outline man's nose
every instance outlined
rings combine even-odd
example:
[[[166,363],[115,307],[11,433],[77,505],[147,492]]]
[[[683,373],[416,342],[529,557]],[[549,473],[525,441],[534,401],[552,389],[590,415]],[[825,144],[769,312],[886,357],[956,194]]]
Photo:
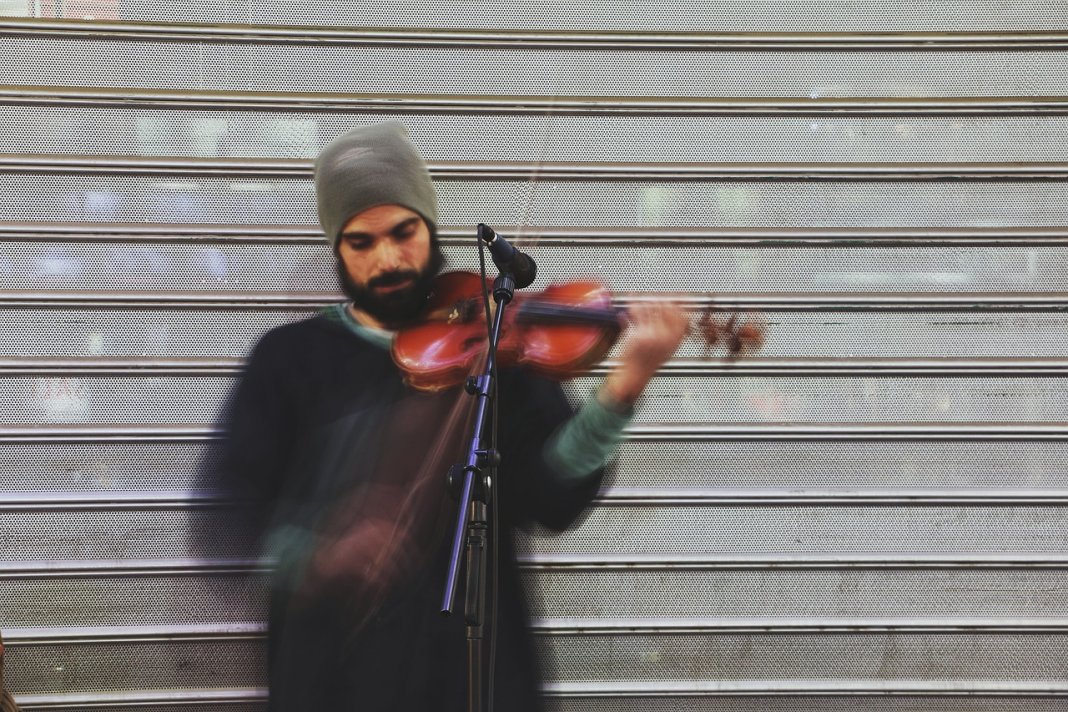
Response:
[[[380,268],[384,271],[392,271],[402,266],[402,251],[399,246],[389,240],[385,240],[379,243],[378,250],[378,263]]]

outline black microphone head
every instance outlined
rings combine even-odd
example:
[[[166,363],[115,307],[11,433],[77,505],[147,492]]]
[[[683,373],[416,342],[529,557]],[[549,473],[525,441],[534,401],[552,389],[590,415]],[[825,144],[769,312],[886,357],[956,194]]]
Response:
[[[537,269],[535,261],[528,255],[520,251],[516,250],[514,259],[512,260],[511,269],[516,281],[516,288],[521,289],[529,286],[535,281],[537,273]]]

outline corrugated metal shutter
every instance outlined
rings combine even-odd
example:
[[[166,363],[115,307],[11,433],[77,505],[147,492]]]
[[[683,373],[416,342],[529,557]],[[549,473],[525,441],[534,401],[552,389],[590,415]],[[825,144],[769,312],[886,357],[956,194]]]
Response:
[[[596,275],[630,297],[672,293],[696,307],[715,303],[763,310],[770,328],[762,355],[727,370],[690,342],[645,398],[605,499],[576,531],[522,542],[554,710],[1055,710],[1068,694],[1065,397],[1068,291],[1068,10],[1062,2],[742,2],[622,3],[409,2],[358,4],[0,0],[0,285],[0,399],[0,627],[8,644],[7,683],[30,709],[249,710],[262,704],[262,589],[247,579],[253,552],[230,532],[220,503],[192,489],[217,409],[257,334],[334,299],[331,259],[316,232],[309,164],[323,143],[348,127],[389,117],[405,121],[440,179],[444,232],[454,265],[474,264],[462,244],[475,222],[528,227],[544,281]],[[212,551],[195,550],[189,530],[211,532]],[[596,375],[568,386],[577,399],[588,394]]]

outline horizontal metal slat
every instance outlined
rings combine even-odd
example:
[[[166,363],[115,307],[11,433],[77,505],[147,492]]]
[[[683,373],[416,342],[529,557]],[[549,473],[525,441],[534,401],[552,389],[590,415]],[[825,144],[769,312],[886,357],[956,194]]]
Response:
[[[718,618],[653,618],[607,619],[541,618],[530,621],[530,629],[538,636],[631,635],[727,634],[734,635],[768,634],[845,633],[871,634],[878,633],[923,634],[936,633],[1068,633],[1068,622],[1061,618],[944,618],[940,619],[888,618],[846,620],[840,619]],[[217,640],[259,640],[267,638],[267,622],[240,624],[213,624],[138,626],[114,626],[59,628],[10,628],[4,630],[4,645],[11,648],[57,644],[88,645],[103,643],[122,643]]]
[[[178,579],[192,577],[219,578],[266,574],[270,569],[269,562],[256,558],[212,559],[200,559],[176,557],[165,559],[123,559],[119,560],[99,559],[16,561],[6,564],[0,574],[0,579],[14,582],[52,580],[61,582],[66,580],[112,578],[119,579],[156,578]]]
[[[221,91],[154,91],[142,88],[53,87],[0,85],[0,105],[63,106],[229,111],[336,112],[471,114],[567,116],[595,115],[680,116],[1056,116],[1068,113],[1068,97],[1052,96],[960,97],[872,97],[868,98],[806,97],[663,97],[653,98],[602,96],[567,97],[458,95],[454,94],[354,94],[319,92],[300,93]]]
[[[888,423],[841,424],[800,423],[785,425],[741,425],[686,423],[646,423],[629,426],[625,433],[627,440],[638,442],[823,441],[1053,441],[1068,441],[1068,426],[1059,423],[1003,424],[975,423],[950,423],[937,425]],[[223,431],[209,425],[173,425],[48,425],[10,426],[0,427],[0,443],[77,443],[202,442],[218,439]]]
[[[1062,181],[1068,179],[1068,162],[1000,163],[778,163],[774,164],[744,163],[542,163],[517,161],[512,163],[436,162],[427,165],[436,180],[475,180],[480,181],[536,179],[543,181],[782,181],[805,180],[830,181]],[[80,156],[60,154],[0,154],[0,171],[27,174],[64,174],[231,177],[254,178],[311,178],[312,163],[305,160],[117,156]]]
[[[840,633],[861,634],[884,633],[919,634],[934,633],[1068,633],[1068,623],[1062,619],[941,618],[937,619],[895,618],[845,620],[839,619],[773,618],[763,619],[683,618],[668,619],[646,618],[536,619],[531,622],[531,629],[537,634],[544,636],[603,636],[707,634],[749,635],[756,634],[827,634]]]
[[[72,710],[110,708],[144,708],[157,711],[167,705],[179,705],[184,708],[205,705],[238,705],[258,708],[267,702],[267,689],[209,689],[199,690],[187,689],[183,690],[151,691],[99,692],[83,694],[41,694],[19,695],[18,704],[24,710]]]
[[[556,573],[663,572],[667,573],[718,571],[722,572],[761,571],[819,572],[894,571],[1068,571],[1068,556],[1055,553],[1014,552],[969,554],[949,553],[880,554],[867,552],[766,554],[690,554],[669,552],[660,554],[618,554],[604,553],[593,555],[556,554],[524,554],[517,557],[519,569],[530,572]],[[84,559],[71,561],[7,561],[0,579],[19,581],[30,580],[71,580],[102,577],[125,578],[157,577],[228,576],[236,574],[267,574],[274,564],[269,559],[197,559],[176,557],[167,559],[139,560]]]
[[[542,693],[551,698],[587,699],[608,697],[615,701],[612,705],[623,704],[626,698],[645,698],[644,706],[649,704],[649,698],[660,697],[675,699],[690,697],[804,697],[834,696],[852,698],[849,703],[856,704],[856,698],[923,697],[966,697],[977,700],[985,699],[1060,698],[1068,696],[1068,689],[1055,684],[945,685],[916,683],[909,685],[892,683],[880,685],[860,683],[848,686],[813,683],[806,685],[767,682],[742,682],[732,685],[669,683],[657,685],[613,685],[559,684],[543,688]],[[97,693],[90,695],[20,695],[19,704],[24,709],[41,711],[103,708],[160,710],[167,704],[193,705],[226,704],[255,706],[265,704],[267,697],[267,690],[204,690],[198,691],[164,692],[141,691],[125,693]]]
[[[1011,359],[940,359],[923,360],[901,359],[860,359],[838,360],[832,358],[796,360],[762,358],[758,356],[746,356],[738,362],[723,362],[707,359],[674,359],[666,363],[658,373],[662,376],[709,377],[714,376],[759,377],[893,377],[916,376],[970,377],[985,375],[1002,377],[1053,376],[1068,376],[1068,361],[1049,358]],[[0,375],[18,377],[52,376],[57,377],[88,376],[142,377],[155,376],[205,376],[238,375],[244,370],[244,360],[233,358],[201,359],[127,359],[119,358],[97,359],[90,358],[56,359],[28,357],[14,358],[0,356]],[[588,370],[588,375],[604,375],[619,365],[617,361],[607,361]]]
[[[202,41],[240,43],[423,47],[454,46],[477,48],[601,49],[674,50],[849,50],[870,51],[882,49],[943,50],[950,49],[1000,49],[1063,50],[1068,48],[1068,33],[1061,31],[976,32],[790,33],[745,33],[560,31],[353,27],[339,28],[304,26],[196,24],[88,21],[69,21],[46,18],[4,18],[0,23],[0,35],[46,37],[193,42]]]
[[[816,489],[669,488],[642,487],[632,488],[610,486],[602,490],[594,501],[594,506],[649,507],[685,506],[704,507],[767,506],[972,506],[1059,506],[1068,504],[1068,489],[918,489],[896,488],[852,490]],[[185,511],[216,508],[241,504],[215,492],[193,490],[161,491],[98,490],[81,492],[4,492],[0,497],[0,512],[149,511]]]
[[[1068,227],[930,227],[924,228],[865,226],[850,228],[816,227],[748,228],[679,228],[675,227],[609,228],[534,226],[496,226],[496,231],[522,244],[567,247],[598,246],[642,247],[745,246],[850,246],[955,245],[978,246],[1068,244]],[[63,222],[0,222],[0,237],[5,240],[22,241],[171,244],[175,243],[321,245],[325,239],[320,228],[300,225],[228,225],[154,224]],[[443,245],[454,247],[474,245],[475,226],[438,225],[437,234]]]
[[[622,305],[670,300],[688,309],[709,309],[717,311],[751,310],[851,312],[870,311],[931,311],[1058,312],[1068,310],[1068,298],[1059,295],[966,293],[930,295],[926,294],[863,293],[813,294],[736,294],[720,292],[717,297],[643,294],[621,294],[618,300]],[[272,310],[317,309],[335,304],[344,299],[340,293],[212,292],[81,292],[59,290],[48,292],[14,291],[0,292],[0,306],[13,308],[138,309],[191,309]]]
[[[150,626],[114,626],[55,628],[5,628],[4,633],[4,646],[13,648],[42,645],[65,644],[80,645],[106,642],[110,643],[125,642],[163,642],[173,640],[263,639],[267,632],[267,623],[193,624],[189,625],[173,624]]]
[[[675,553],[649,554],[614,554],[610,553],[588,554],[522,554],[517,559],[522,570],[547,572],[724,571],[767,570],[785,571],[860,570],[1005,570],[1068,570],[1068,558],[1058,554],[1036,554],[1032,552],[957,554],[934,554],[912,553],[907,554],[847,553],[801,553],[788,554],[693,554]]]
[[[768,680],[752,681],[742,680],[714,681],[694,680],[690,681],[653,681],[606,683],[551,683],[543,687],[543,694],[558,697],[664,697],[768,695],[838,695],[859,697],[880,696],[995,696],[1016,697],[1045,696],[1068,697],[1068,685],[1058,682],[974,681],[843,681],[786,681]]]

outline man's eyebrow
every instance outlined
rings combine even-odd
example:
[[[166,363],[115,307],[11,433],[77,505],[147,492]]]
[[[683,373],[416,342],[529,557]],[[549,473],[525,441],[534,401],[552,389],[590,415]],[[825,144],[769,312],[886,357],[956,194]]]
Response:
[[[390,232],[395,232],[399,230],[408,228],[421,219],[417,216],[413,216],[400,222],[393,226]]]
[[[364,239],[372,239],[373,235],[365,232],[351,231],[345,231],[340,234],[340,238],[357,240]],[[421,219],[417,216],[413,216],[402,221],[389,228],[388,232],[392,233],[406,228]]]

